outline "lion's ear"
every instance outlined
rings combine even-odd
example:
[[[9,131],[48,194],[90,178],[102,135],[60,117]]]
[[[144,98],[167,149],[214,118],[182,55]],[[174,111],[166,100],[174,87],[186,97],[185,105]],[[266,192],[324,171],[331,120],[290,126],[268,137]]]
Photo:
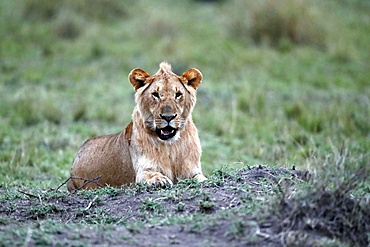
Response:
[[[150,76],[148,73],[141,69],[133,69],[130,73],[128,77],[130,82],[133,86],[136,92],[140,87],[141,87],[145,85],[147,80]]]
[[[183,81],[187,85],[193,87],[194,89],[198,89],[197,88],[202,81],[203,76],[202,75],[202,74],[198,69],[192,68],[183,73],[181,77]]]

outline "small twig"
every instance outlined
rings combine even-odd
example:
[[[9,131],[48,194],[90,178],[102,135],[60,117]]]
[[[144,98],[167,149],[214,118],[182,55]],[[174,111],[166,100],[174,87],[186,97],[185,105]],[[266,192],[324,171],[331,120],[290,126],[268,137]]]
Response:
[[[61,185],[56,188],[55,191],[56,192],[64,185],[73,177],[69,177],[68,179],[64,181]]]
[[[24,191],[19,190],[17,191],[27,196],[32,197],[39,199],[39,196],[34,195],[26,192]]]
[[[257,182],[253,181],[247,181],[247,183],[253,186],[260,186],[261,184]]]
[[[260,237],[267,239],[270,239],[271,238],[271,234],[266,233],[262,232],[261,233],[261,228],[259,224],[257,223],[256,229],[257,227],[255,234]],[[266,224],[265,226],[267,226]]]
[[[78,177],[75,177],[71,176],[70,179],[78,179],[86,181],[83,183],[85,184],[83,184],[79,187],[74,190],[71,191],[71,193],[75,193],[74,192],[79,190],[83,188],[88,184],[90,183],[94,183],[99,186],[101,187],[105,187],[99,183],[99,181],[101,177],[102,176],[99,176],[91,180],[90,179],[86,179]]]
[[[166,197],[160,197],[153,200],[154,201],[158,201],[166,199],[169,199]]]
[[[17,191],[29,197],[31,197],[39,199],[39,200],[42,205],[42,200],[40,195],[37,195],[37,196],[26,192],[24,191],[19,190]]]
[[[40,194],[38,194],[38,198],[41,204],[43,204]]]
[[[94,183],[100,187],[105,187],[99,183],[99,181],[102,176],[99,176],[93,179],[89,179],[73,176],[71,176],[66,180],[59,186],[54,190],[57,191],[70,180],[72,179],[83,180],[85,181],[84,184],[72,191],[70,192],[73,193],[78,190],[82,189],[84,187],[88,184],[90,183]]]
[[[271,235],[266,233],[261,232],[259,228],[258,228],[256,232],[256,235],[260,237],[262,237],[266,239],[269,239]]]
[[[89,210],[93,203],[97,200],[98,196],[97,194],[93,199],[84,210],[85,211]]]

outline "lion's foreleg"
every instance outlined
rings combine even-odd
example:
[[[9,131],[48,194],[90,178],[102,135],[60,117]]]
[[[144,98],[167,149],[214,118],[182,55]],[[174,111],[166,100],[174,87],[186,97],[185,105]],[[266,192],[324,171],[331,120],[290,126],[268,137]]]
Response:
[[[173,183],[171,180],[171,179],[159,172],[153,171],[140,171],[142,172],[138,172],[136,176],[136,182],[140,182],[149,184],[150,186],[157,187],[172,187]]]
[[[201,173],[194,176],[194,177],[197,181],[198,182],[202,182],[208,179]]]
[[[167,176],[162,173],[158,171],[158,166],[154,164],[149,160],[145,158],[142,157],[137,160],[135,168],[136,168],[136,182],[146,183],[154,187],[172,187],[173,183],[169,176]]]

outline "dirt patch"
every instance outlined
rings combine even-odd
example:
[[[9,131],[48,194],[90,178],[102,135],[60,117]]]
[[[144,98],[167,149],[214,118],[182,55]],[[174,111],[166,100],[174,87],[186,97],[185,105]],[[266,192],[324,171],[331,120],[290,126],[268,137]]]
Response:
[[[230,246],[281,246],[295,244],[307,246],[322,242],[323,238],[327,241],[343,241],[358,246],[368,246],[369,214],[359,202],[349,197],[347,192],[326,191],[322,188],[308,195],[308,201],[295,197],[297,184],[307,180],[309,173],[292,169],[273,169],[260,166],[247,169],[237,170],[219,169],[205,184],[199,184],[192,180],[181,181],[171,189],[162,189],[154,190],[142,185],[136,185],[120,189],[109,188],[93,191],[81,191],[75,194],[52,190],[44,192],[26,191],[16,188],[12,192],[8,189],[0,188],[3,195],[0,206],[0,228],[3,232],[2,238],[9,241],[26,241],[30,245],[37,245],[37,238],[45,239],[47,245],[50,240],[75,246],[81,243],[88,245],[108,245],[165,246],[170,245],[193,246]],[[18,235],[14,234],[15,227],[22,229]]]

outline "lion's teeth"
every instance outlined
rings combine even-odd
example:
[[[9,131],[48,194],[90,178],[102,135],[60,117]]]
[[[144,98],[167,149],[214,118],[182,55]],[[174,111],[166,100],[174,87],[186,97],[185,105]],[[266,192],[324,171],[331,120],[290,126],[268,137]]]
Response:
[[[166,131],[160,130],[160,134],[163,135],[169,135],[174,133],[175,131],[176,130]]]

